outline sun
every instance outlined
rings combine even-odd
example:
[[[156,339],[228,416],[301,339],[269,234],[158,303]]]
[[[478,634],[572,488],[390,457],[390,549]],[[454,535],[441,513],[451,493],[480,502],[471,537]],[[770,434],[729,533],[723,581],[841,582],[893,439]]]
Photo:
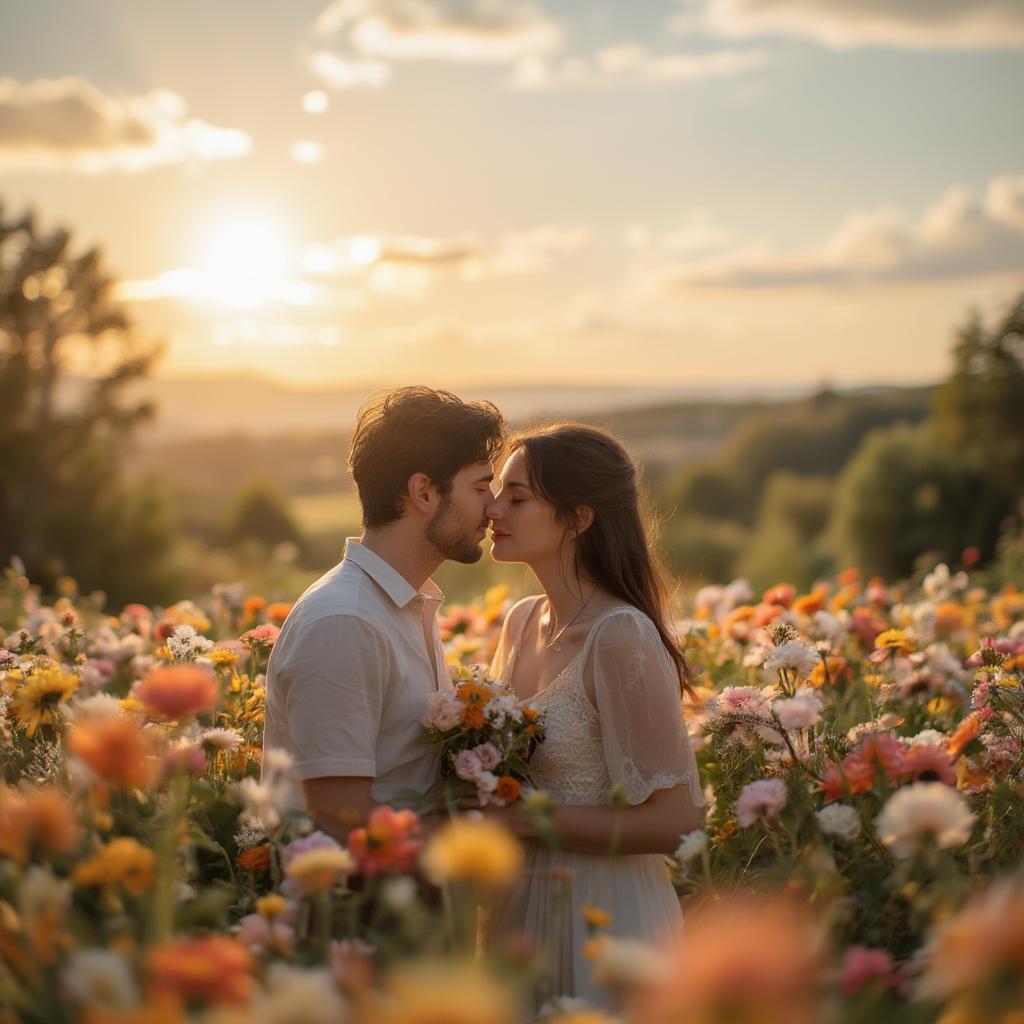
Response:
[[[219,302],[241,309],[253,309],[271,300],[284,281],[288,265],[288,252],[280,236],[268,223],[256,220],[242,220],[224,224],[211,238],[207,248],[205,269],[210,291]]]

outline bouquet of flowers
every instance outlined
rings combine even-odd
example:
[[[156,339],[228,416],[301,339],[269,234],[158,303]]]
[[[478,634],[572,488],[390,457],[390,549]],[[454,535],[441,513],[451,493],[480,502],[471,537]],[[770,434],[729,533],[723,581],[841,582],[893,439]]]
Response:
[[[457,666],[453,672],[454,689],[432,694],[422,721],[428,741],[441,749],[441,789],[447,799],[476,795],[482,803],[508,804],[521,798],[524,785],[529,785],[528,760],[534,749],[544,738],[543,714],[536,709],[520,703],[511,689],[487,678],[481,666]]]

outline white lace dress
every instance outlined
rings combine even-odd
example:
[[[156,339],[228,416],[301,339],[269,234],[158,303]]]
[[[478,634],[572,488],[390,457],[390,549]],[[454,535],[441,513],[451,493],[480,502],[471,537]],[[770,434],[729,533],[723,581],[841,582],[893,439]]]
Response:
[[[677,672],[651,619],[635,608],[623,606],[611,609],[595,621],[580,653],[559,675],[528,701],[546,713],[546,739],[531,757],[530,771],[534,784],[565,805],[608,805],[612,784],[623,784],[629,804],[641,804],[656,790],[686,784],[696,805],[704,803],[695,759],[683,720]],[[528,841],[524,877],[495,915],[496,932],[520,931],[547,948],[553,995],[578,996],[595,1005],[605,1005],[607,996],[590,980],[594,964],[583,956],[582,948],[588,936],[582,908],[592,905],[610,913],[614,919],[604,934],[659,943],[672,943],[683,918],[662,854],[612,855],[553,849],[538,841]],[[509,682],[534,597],[525,599],[510,612],[491,669],[492,677]]]

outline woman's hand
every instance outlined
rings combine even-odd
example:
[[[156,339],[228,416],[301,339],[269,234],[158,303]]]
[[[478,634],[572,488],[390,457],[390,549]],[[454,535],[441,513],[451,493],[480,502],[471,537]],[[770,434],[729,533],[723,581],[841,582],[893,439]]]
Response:
[[[535,837],[535,831],[528,817],[524,812],[519,801],[503,806],[492,803],[483,804],[477,797],[468,797],[460,800],[458,804],[460,812],[467,814],[475,814],[501,825],[518,838],[522,839]]]

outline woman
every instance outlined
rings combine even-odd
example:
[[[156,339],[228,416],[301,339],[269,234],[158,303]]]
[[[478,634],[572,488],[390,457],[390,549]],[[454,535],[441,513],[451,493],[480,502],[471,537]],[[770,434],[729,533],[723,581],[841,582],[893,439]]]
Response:
[[[512,440],[494,501],[488,507],[495,560],[527,563],[544,591],[521,601],[509,610],[490,673],[513,687],[518,697],[546,711],[546,739],[530,759],[533,782],[557,800],[552,823],[559,844],[553,849],[538,840],[520,806],[489,810],[527,843],[527,868],[523,880],[497,915],[497,928],[521,931],[549,947],[553,995],[573,995],[600,1004],[603,995],[591,980],[593,964],[582,955],[587,929],[584,907],[595,907],[612,915],[606,934],[657,943],[678,930],[682,915],[662,857],[674,851],[681,834],[698,827],[703,796],[680,705],[689,680],[686,664],[669,632],[668,596],[645,530],[635,466],[621,444],[607,433],[577,424],[527,433]]]

